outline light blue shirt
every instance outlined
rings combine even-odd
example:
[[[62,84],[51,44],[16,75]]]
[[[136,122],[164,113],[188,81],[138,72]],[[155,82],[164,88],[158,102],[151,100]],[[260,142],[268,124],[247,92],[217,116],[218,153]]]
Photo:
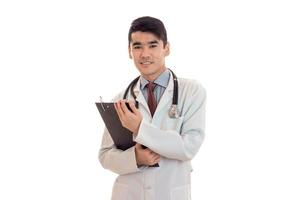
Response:
[[[157,103],[158,103],[168,85],[170,77],[170,73],[169,70],[166,70],[158,76],[157,79],[154,80],[154,82],[156,85],[154,89],[154,95]],[[141,76],[140,84],[140,88],[145,98],[146,102],[148,101],[148,94],[146,85],[150,82],[148,80]]]

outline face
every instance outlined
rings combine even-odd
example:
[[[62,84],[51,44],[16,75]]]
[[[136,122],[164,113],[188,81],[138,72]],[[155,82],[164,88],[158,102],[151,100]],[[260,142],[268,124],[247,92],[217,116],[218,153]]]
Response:
[[[129,47],[129,57],[134,60],[135,65],[143,77],[150,81],[154,81],[161,73],[165,71],[166,67],[165,66],[165,57],[169,55],[169,44],[163,45],[163,41],[157,38],[154,34],[147,32],[142,32],[138,31],[131,34],[131,41]]]

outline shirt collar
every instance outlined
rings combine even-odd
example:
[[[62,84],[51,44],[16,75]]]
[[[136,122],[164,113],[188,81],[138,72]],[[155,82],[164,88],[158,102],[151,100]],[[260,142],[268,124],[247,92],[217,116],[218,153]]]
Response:
[[[167,88],[170,76],[169,70],[166,69],[166,70],[157,77],[154,81],[154,83],[161,86],[165,88]],[[142,76],[141,75],[140,82],[140,86],[142,90],[146,87],[145,86],[150,82]]]

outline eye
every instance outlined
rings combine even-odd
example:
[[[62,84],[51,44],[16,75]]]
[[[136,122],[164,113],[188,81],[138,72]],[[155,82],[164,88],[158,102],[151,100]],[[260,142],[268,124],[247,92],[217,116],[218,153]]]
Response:
[[[151,43],[150,48],[154,48],[158,46],[156,44],[152,44]]]
[[[140,49],[142,47],[140,46],[134,46],[133,49]]]

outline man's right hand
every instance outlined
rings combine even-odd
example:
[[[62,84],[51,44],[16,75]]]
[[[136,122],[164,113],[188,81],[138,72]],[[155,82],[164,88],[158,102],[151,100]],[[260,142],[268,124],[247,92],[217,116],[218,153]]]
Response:
[[[144,165],[149,166],[153,165],[159,162],[160,158],[160,155],[154,152],[148,148],[144,149],[141,144],[136,143],[135,148],[136,161],[138,166]]]

